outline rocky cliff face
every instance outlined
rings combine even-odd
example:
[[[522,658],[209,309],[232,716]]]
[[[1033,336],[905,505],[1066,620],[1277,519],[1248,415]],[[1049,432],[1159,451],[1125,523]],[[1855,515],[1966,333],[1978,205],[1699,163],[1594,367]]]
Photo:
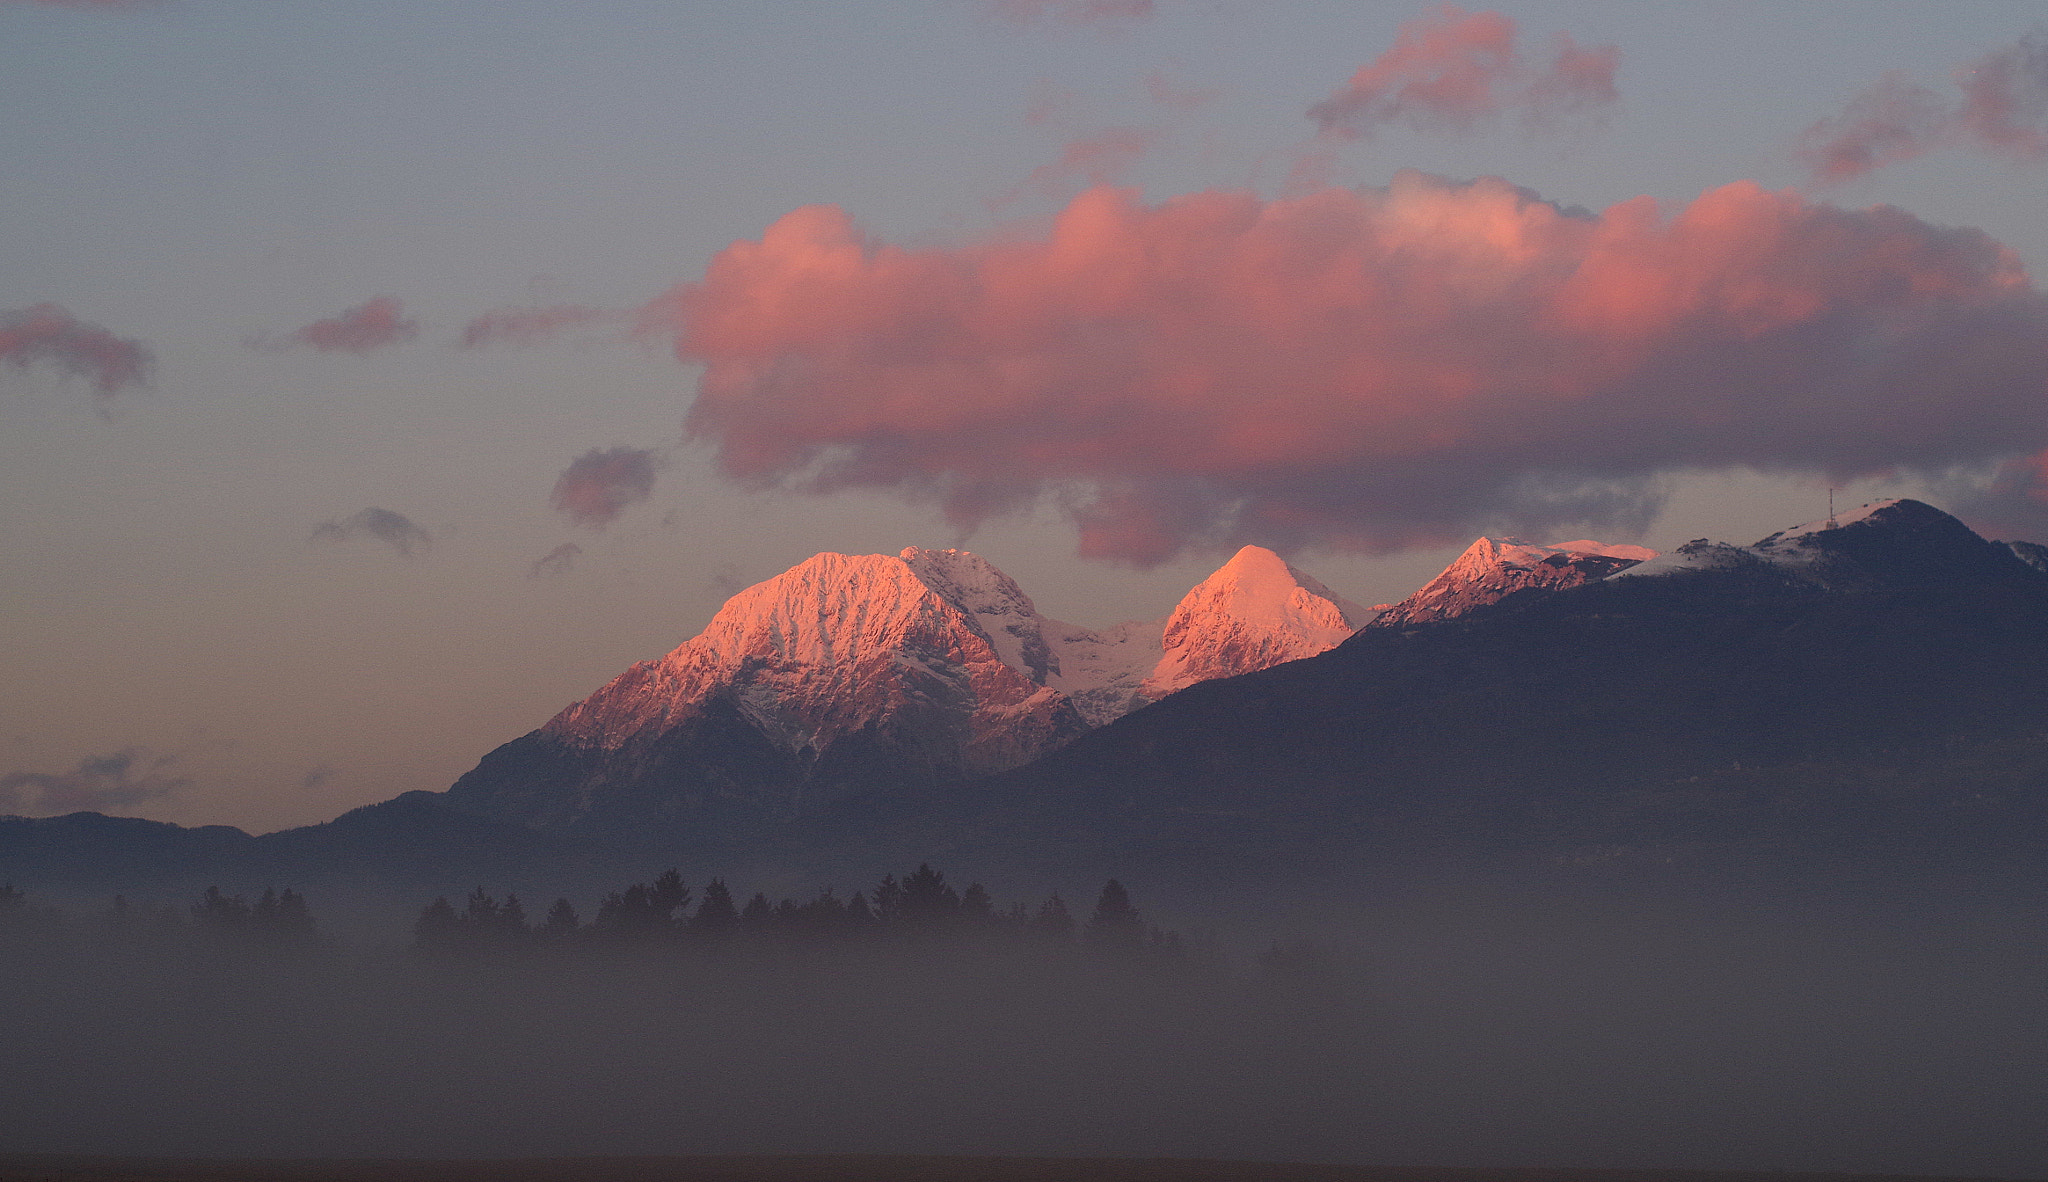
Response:
[[[1658,556],[1656,551],[1636,546],[1607,544],[1582,540],[1539,546],[1512,538],[1481,538],[1431,582],[1396,604],[1382,605],[1371,626],[1385,628],[1430,623],[1452,618],[1526,590],[1554,591],[1593,582]]]

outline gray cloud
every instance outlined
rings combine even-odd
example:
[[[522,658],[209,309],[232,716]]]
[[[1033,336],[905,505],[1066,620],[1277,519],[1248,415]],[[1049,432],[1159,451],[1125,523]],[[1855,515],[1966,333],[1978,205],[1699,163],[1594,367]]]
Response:
[[[617,311],[574,305],[503,308],[484,313],[465,326],[460,345],[465,348],[474,348],[497,344],[532,345],[544,343],[570,330],[621,319],[623,314]]]
[[[346,518],[318,523],[311,531],[310,540],[318,542],[341,542],[363,537],[369,537],[384,542],[406,557],[412,557],[426,549],[432,541],[429,533],[403,514],[383,508],[368,507]]]
[[[568,573],[583,552],[580,546],[572,542],[564,542],[554,548],[531,564],[528,572],[529,578],[558,577]]]
[[[174,756],[149,754],[145,748],[133,746],[105,755],[93,756],[81,761],[73,771],[65,773],[19,771],[0,776],[0,808],[27,814],[51,815],[132,805],[168,795],[190,785],[190,780],[169,774],[176,761]]]
[[[98,325],[81,321],[56,304],[42,304],[0,313],[0,359],[22,370],[37,364],[49,365],[68,377],[90,380],[96,393],[103,398],[113,396],[126,387],[145,384],[154,361],[148,349],[138,341],[119,338]]]
[[[652,493],[661,458],[655,450],[624,447],[593,449],[576,458],[560,475],[551,495],[551,504],[574,524],[600,530],[631,505],[647,500]]]

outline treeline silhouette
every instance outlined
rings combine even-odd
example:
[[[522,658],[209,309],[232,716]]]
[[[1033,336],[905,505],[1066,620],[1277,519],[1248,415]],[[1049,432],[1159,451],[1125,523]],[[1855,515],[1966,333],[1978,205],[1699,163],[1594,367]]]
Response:
[[[540,920],[532,921],[518,896],[493,897],[480,886],[458,907],[442,896],[423,909],[412,929],[416,948],[427,952],[454,953],[489,950],[618,946],[704,946],[735,941],[822,945],[837,943],[903,943],[934,945],[980,940],[1050,947],[1075,947],[1107,954],[1181,961],[1189,952],[1181,935],[1146,923],[1123,884],[1112,878],[1103,885],[1085,922],[1079,922],[1057,892],[1033,907],[1018,901],[1001,907],[978,881],[958,891],[941,871],[922,863],[900,879],[889,874],[871,889],[842,898],[829,887],[802,901],[789,896],[773,902],[760,891],[742,905],[722,878],[711,878],[696,897],[677,869],[669,869],[649,883],[636,883],[606,895],[587,923],[567,898],[557,898]]]
[[[243,896],[227,894],[211,885],[189,907],[131,903],[123,894],[114,895],[108,909],[99,915],[99,927],[105,934],[154,941],[194,938],[209,943],[264,947],[304,947],[320,941],[320,935],[304,896],[291,888],[267,888],[252,902]],[[12,883],[0,884],[0,932],[53,934],[67,928],[69,918],[55,908],[34,903]]]

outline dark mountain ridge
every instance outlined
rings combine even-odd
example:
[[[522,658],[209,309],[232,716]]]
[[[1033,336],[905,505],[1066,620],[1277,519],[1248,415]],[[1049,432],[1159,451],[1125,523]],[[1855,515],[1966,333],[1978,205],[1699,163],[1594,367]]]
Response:
[[[2048,578],[1932,507],[1902,500],[1837,528],[1774,535],[1752,549],[1695,543],[1634,572],[1552,594],[1517,594],[1458,618],[1409,628],[1367,629],[1326,655],[1195,688],[979,788],[991,847],[1083,840],[1104,854],[1143,847],[1195,862],[1256,848],[1282,858],[1318,848],[1339,857],[1373,843],[1449,843],[1577,856],[1590,850],[1839,845],[2041,847],[2048,778]]]

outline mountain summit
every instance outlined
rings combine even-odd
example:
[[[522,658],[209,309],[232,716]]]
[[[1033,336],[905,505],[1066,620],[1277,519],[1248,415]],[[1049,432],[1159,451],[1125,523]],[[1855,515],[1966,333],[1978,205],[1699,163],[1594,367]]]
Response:
[[[1372,622],[1375,627],[1397,627],[1448,620],[1523,591],[1554,591],[1593,582],[1659,556],[1656,551],[1633,545],[1611,545],[1584,540],[1541,546],[1510,538],[1481,537],[1432,581],[1398,603],[1381,606],[1380,613]]]
[[[1185,597],[1168,619],[1093,630],[1044,617],[1016,583],[978,555],[962,550],[907,549],[896,555],[820,554],[731,598],[701,633],[660,659],[637,664],[535,731],[494,751],[450,790],[450,804],[535,828],[611,828],[698,821],[731,812],[789,818],[878,786],[989,774],[1028,762],[1109,721],[1198,681],[1250,672],[1324,651],[1347,639],[1370,615],[1264,549],[1248,546]]]
[[[1163,626],[1160,658],[1139,689],[1144,698],[1157,700],[1197,682],[1251,672],[1321,653],[1341,643],[1372,618],[1372,612],[1340,597],[1269,550],[1249,545],[1182,599]]]

